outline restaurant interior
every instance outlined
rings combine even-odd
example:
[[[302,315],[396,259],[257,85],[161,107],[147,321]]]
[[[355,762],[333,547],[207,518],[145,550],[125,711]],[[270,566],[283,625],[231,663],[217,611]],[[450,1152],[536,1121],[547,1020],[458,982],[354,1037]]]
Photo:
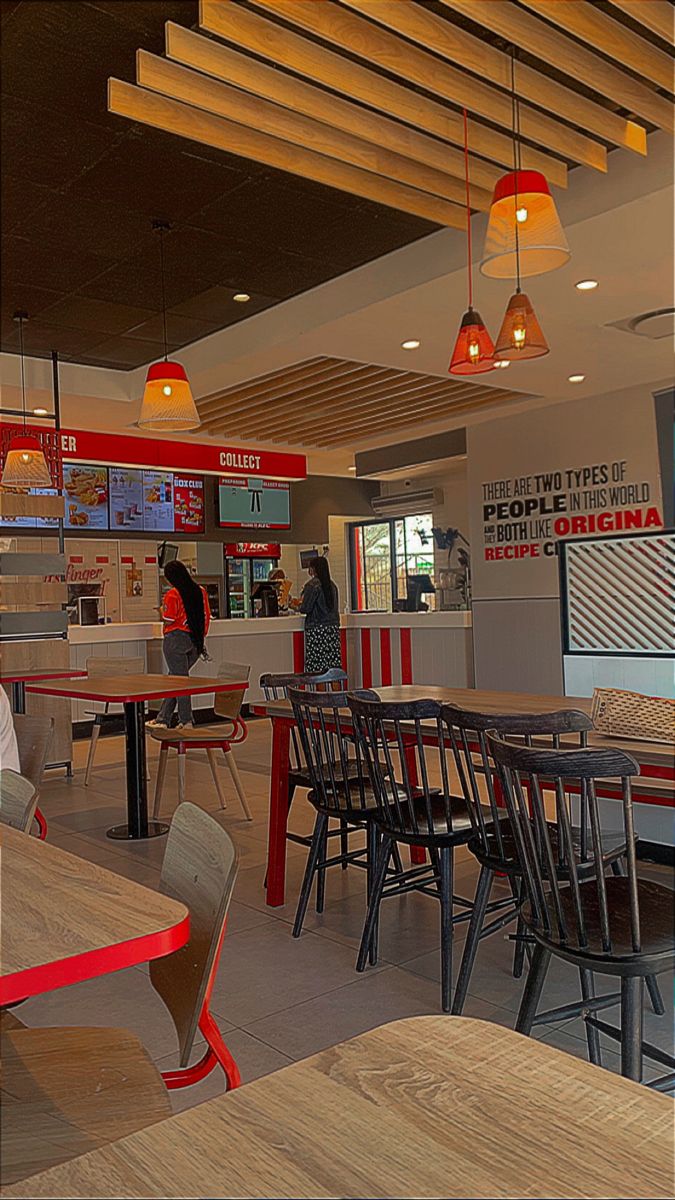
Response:
[[[675,878],[675,507],[674,262],[675,5],[669,0],[2,0],[2,295],[0,321],[0,833],[2,844],[0,1175],[4,1197],[662,1197],[675,1195]]]

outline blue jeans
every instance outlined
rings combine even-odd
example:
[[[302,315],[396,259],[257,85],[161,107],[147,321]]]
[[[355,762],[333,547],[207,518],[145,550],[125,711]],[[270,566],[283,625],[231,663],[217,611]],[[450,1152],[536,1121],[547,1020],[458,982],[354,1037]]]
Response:
[[[190,635],[182,630],[175,630],[164,635],[163,651],[169,674],[174,675],[188,676],[192,667],[198,661],[199,653]],[[190,724],[192,720],[191,696],[165,698],[157,716],[158,721],[169,727],[177,704],[179,723]]]

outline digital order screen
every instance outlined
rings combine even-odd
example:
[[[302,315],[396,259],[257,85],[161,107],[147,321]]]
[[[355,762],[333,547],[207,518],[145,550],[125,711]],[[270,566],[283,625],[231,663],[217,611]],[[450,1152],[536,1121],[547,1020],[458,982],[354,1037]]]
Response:
[[[102,466],[81,464],[63,464],[63,482],[65,502],[64,528],[82,530],[107,530],[109,526],[108,505],[108,469]]]
[[[218,487],[219,521],[220,527],[241,528],[257,527],[273,529],[290,529],[290,485],[284,482],[253,477],[248,478],[220,477]]]

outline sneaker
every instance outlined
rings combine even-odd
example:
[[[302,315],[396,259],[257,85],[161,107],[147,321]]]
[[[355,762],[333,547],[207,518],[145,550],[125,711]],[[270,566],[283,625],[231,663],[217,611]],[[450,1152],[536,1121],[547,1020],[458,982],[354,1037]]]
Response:
[[[186,723],[178,722],[175,727],[175,728],[179,730],[186,729],[193,729],[197,726],[194,721]]]
[[[160,721],[154,718],[146,720],[145,724],[146,728],[168,729],[168,725],[164,722]]]

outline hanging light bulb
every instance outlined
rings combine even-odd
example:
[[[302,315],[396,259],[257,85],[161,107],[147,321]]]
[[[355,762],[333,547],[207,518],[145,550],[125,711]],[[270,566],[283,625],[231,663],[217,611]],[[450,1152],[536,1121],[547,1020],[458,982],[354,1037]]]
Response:
[[[479,314],[473,306],[472,261],[472,247],[468,145],[468,123],[467,110],[463,109],[464,127],[464,149],[467,221],[468,297],[468,307],[462,318],[449,367],[449,374],[468,375],[488,372],[495,367],[493,342]]]
[[[180,363],[168,360],[164,258],[164,233],[169,227],[165,222],[153,221],[153,228],[160,234],[160,264],[162,291],[163,332],[164,340],[164,360],[149,365],[138,424],[140,428],[156,431],[176,432],[194,430],[201,423],[184,367]]]
[[[483,274],[495,278],[512,278],[515,274],[516,238],[519,238],[520,271],[522,278],[552,271],[564,265],[571,257],[570,248],[545,176],[537,171],[520,169],[519,111],[515,88],[515,51],[511,63],[514,155],[514,169],[501,177],[495,185],[480,269]]]
[[[24,489],[39,487],[51,488],[53,485],[51,476],[39,439],[26,433],[26,404],[23,324],[27,317],[27,313],[18,310],[14,315],[14,319],[19,325],[20,359],[23,421],[23,431],[11,437],[0,481],[1,486]]]

